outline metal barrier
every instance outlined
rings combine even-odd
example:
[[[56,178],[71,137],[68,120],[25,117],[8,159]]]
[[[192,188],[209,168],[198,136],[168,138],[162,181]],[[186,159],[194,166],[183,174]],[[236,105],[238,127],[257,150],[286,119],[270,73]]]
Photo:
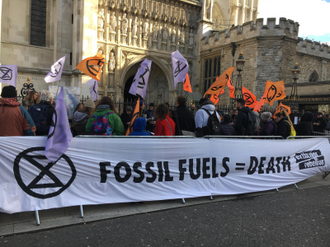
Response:
[[[244,136],[230,135],[228,136],[224,135],[214,136],[216,135],[199,137],[187,136],[151,136],[153,135],[147,136],[105,136],[85,135],[77,135],[79,136],[75,136],[75,138],[114,138],[121,139],[140,138],[147,139],[154,138],[169,139],[167,138],[182,139],[192,138],[196,139],[201,138],[209,139],[213,138],[226,139],[285,139],[281,136]]]

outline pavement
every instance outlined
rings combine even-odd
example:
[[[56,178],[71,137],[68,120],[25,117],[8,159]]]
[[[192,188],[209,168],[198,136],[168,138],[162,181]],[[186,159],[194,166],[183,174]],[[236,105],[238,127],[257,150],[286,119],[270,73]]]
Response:
[[[0,238],[7,236],[43,231],[75,225],[83,225],[87,223],[95,222],[135,215],[139,215],[153,212],[170,210],[171,209],[177,209],[199,205],[216,203],[241,199],[245,199],[261,196],[295,191],[296,188],[293,184],[279,189],[279,193],[275,190],[240,195],[226,196],[215,196],[211,199],[210,197],[195,198],[191,199],[186,199],[184,204],[181,200],[172,200],[136,203],[117,204],[95,205],[89,206],[87,205],[83,207],[84,217],[80,217],[80,206],[39,211],[40,221],[40,226],[36,224],[34,212],[28,212],[13,214],[8,214],[0,213]],[[298,190],[302,190],[325,186],[330,186],[330,175],[324,179],[322,179],[322,174],[320,174],[298,183],[297,182]]]

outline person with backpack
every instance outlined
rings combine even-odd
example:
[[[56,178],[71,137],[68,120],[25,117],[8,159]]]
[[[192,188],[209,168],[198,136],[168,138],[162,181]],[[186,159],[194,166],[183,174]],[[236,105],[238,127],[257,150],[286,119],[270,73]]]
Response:
[[[277,134],[281,136],[285,139],[289,136],[290,136],[291,132],[291,127],[292,123],[291,122],[288,118],[286,112],[283,111],[278,113],[274,116],[276,116],[277,126]]]
[[[0,136],[33,136],[36,128],[34,123],[30,115],[24,107],[16,100],[17,94],[16,88],[12,86],[5,86],[2,90],[0,101]]]
[[[97,103],[96,110],[92,117],[88,121],[86,125],[86,131],[92,135],[124,135],[124,126],[120,118],[117,113],[113,100],[109,96],[105,96]]]
[[[36,135],[39,136],[43,136],[48,135],[49,131],[52,121],[53,115],[55,111],[54,107],[52,105],[54,99],[54,95],[50,91],[44,90],[42,90],[40,96],[40,102],[41,103],[32,105],[28,110],[36,126]]]
[[[215,110],[215,107],[213,102],[207,98],[201,98],[198,104],[202,107],[196,112],[195,118],[196,132],[196,136],[198,137],[202,137],[206,135],[221,135],[221,129],[220,125],[221,119],[219,115]]]
[[[175,134],[175,124],[173,120],[169,117],[169,110],[168,106],[162,103],[156,107],[155,114],[155,116],[157,119],[155,126],[154,135],[157,136],[174,136]]]
[[[245,106],[245,100],[243,99],[237,99],[237,108],[238,112],[237,117],[236,117],[234,126],[236,135],[256,135],[258,130],[259,124],[259,116],[256,112],[252,112],[250,108]]]
[[[259,131],[259,135],[262,136],[267,136],[276,135],[277,131],[277,127],[275,123],[273,122],[272,118],[272,114],[269,112],[263,112],[261,115],[261,125],[262,125]]]

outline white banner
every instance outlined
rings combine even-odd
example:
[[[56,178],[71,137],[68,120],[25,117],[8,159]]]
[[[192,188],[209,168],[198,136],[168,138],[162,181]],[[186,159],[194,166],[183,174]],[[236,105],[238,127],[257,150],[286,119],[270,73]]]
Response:
[[[0,65],[0,82],[8,84],[13,86],[16,87],[17,79],[17,65]]]
[[[62,75],[63,70],[65,62],[66,55],[65,55],[54,63],[51,67],[51,69],[49,73],[48,73],[44,79],[46,83],[55,82],[60,80]]]
[[[184,82],[186,78],[186,74],[188,73],[189,69],[189,65],[187,61],[181,54],[179,51],[174,51],[176,52],[172,52],[171,56],[172,60],[172,68],[174,83],[174,88],[176,88],[177,83],[182,82],[182,83]]]
[[[275,189],[298,182],[325,171],[329,171],[330,147],[328,139],[322,138],[295,140],[243,140],[235,139],[169,138],[165,139],[157,138],[142,139],[138,138],[73,138],[70,143],[70,147],[58,162],[53,164],[44,157],[44,148],[47,137],[0,137],[0,211],[7,213],[12,213],[78,205],[82,205],[160,200],[246,193]]]
[[[129,91],[130,94],[135,95],[140,95],[143,99],[145,98],[148,84],[149,77],[151,69],[152,61],[145,59],[141,64],[133,80],[133,82]]]

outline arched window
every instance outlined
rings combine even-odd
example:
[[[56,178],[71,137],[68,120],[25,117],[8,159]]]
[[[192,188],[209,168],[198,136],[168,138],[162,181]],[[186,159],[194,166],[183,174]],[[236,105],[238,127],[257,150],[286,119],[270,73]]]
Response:
[[[30,39],[30,43],[31,45],[40,46],[46,46],[46,16],[47,0],[31,0],[31,12]]]
[[[309,82],[317,82],[319,80],[319,76],[317,72],[315,71],[313,71],[309,77]]]

